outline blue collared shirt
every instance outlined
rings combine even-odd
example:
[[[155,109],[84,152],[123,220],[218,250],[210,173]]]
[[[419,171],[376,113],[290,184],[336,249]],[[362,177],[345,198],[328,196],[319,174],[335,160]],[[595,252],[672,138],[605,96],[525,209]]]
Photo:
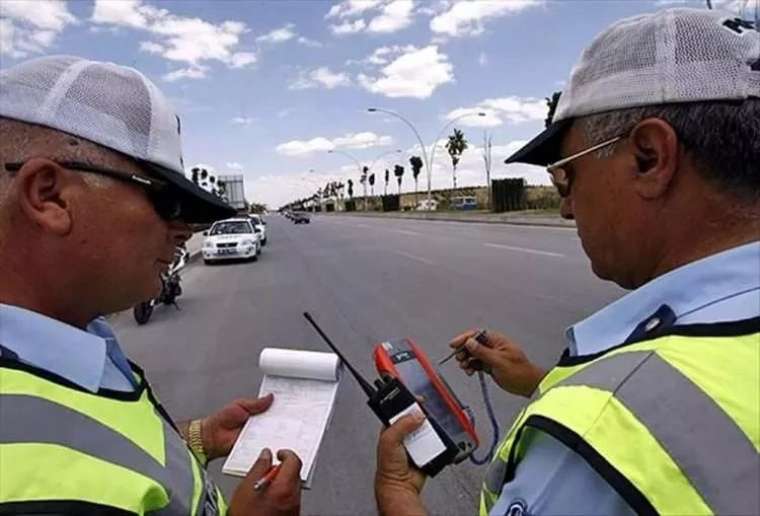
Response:
[[[760,242],[756,241],[707,257],[664,274],[623,297],[567,330],[568,348],[571,355],[587,355],[601,352],[624,342],[665,305],[675,317],[671,322],[678,325],[740,320],[760,316]],[[523,509],[530,514],[635,514],[632,510],[610,485],[577,454],[552,437],[537,430],[527,428],[524,435],[528,445],[525,456],[516,469],[515,478],[504,486],[501,495],[490,514],[496,516],[508,514],[510,509]]]
[[[125,363],[125,358],[111,329],[103,318],[98,318],[91,322],[85,331],[33,311],[10,305],[0,304],[0,345],[17,355],[17,360],[55,374],[64,378],[91,392],[96,392],[101,388],[131,392],[135,390],[136,383],[133,376],[131,381],[116,363]]]

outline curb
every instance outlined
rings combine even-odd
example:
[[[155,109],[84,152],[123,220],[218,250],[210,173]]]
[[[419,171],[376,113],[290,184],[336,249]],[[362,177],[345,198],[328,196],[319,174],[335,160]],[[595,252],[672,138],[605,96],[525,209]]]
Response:
[[[508,220],[498,220],[478,219],[464,218],[442,217],[425,217],[423,216],[417,217],[386,215],[355,215],[350,212],[339,212],[336,214],[327,216],[349,216],[359,218],[363,217],[381,219],[386,218],[400,220],[416,220],[471,223],[494,224],[503,224],[523,226],[555,227],[569,229],[575,229],[576,225],[557,222],[541,221],[534,221],[522,219]]]
[[[201,255],[201,249],[198,249],[192,252],[189,252],[189,255],[187,261],[188,264],[195,262]]]

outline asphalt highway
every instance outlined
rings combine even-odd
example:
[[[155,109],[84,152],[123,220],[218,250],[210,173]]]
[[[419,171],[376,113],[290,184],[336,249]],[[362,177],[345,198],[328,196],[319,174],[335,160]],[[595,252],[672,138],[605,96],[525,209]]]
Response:
[[[372,348],[376,343],[396,337],[410,336],[435,359],[448,353],[447,340],[468,327],[497,328],[521,343],[531,359],[547,368],[561,355],[565,328],[622,295],[624,291],[593,276],[574,229],[330,216],[314,217],[310,225],[296,225],[277,215],[268,216],[269,242],[258,261],[207,266],[197,260],[184,271],[180,312],[171,307],[158,307],[147,326],[138,327],[127,311],[112,318],[113,324],[127,355],[142,366],[162,402],[177,421],[206,415],[237,397],[256,395],[262,376],[257,367],[259,353],[265,346],[326,351],[326,347],[300,314],[308,310],[364,375],[373,378]],[[366,405],[364,395],[350,377],[343,376],[332,421],[318,455],[312,488],[303,495],[303,515],[374,515],[373,481],[378,423]],[[450,515],[476,514],[480,484],[485,468],[465,463],[447,469],[425,485],[424,498],[431,514]],[[441,371],[462,401],[472,407],[482,443],[490,442],[490,431],[477,380],[463,375],[451,361]],[[522,405],[522,400],[502,392],[492,383],[491,392],[503,433]],[[230,495],[239,479],[221,474],[222,461],[215,461],[208,469],[225,492]]]

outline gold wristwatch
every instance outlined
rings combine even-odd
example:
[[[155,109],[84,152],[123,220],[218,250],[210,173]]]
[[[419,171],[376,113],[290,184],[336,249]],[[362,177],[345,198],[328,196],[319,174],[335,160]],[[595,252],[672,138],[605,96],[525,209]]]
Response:
[[[201,431],[202,425],[202,419],[191,420],[188,431],[188,445],[193,453],[204,467],[208,461],[208,460],[204,450]]]

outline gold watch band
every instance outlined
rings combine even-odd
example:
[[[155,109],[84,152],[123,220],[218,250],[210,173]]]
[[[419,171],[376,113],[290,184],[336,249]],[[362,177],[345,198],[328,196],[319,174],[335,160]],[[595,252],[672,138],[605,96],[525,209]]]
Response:
[[[201,463],[205,466],[208,460],[204,450],[201,431],[202,425],[202,419],[191,420],[188,430],[188,444],[191,450]]]

